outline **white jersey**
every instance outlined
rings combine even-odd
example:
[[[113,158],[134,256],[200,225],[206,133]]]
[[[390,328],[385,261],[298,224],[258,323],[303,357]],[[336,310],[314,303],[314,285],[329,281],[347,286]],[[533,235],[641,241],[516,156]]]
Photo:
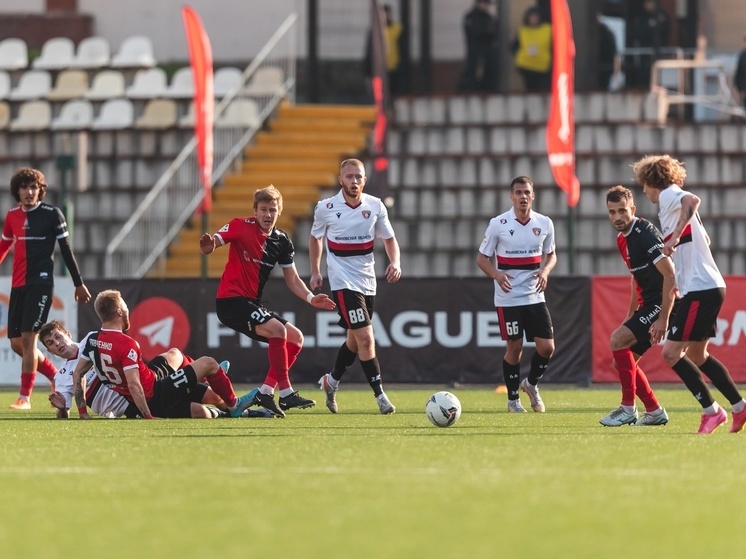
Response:
[[[123,415],[129,404],[125,398],[100,381],[94,365],[85,375],[87,405],[98,415],[109,418],[115,418]],[[75,357],[66,361],[64,365],[59,368],[54,378],[55,390],[63,395],[68,409],[72,408],[73,394],[74,396],[73,375],[80,358],[80,352],[90,333],[78,344],[78,351]]]
[[[377,286],[375,272],[373,251],[375,238],[389,239],[395,236],[386,207],[379,198],[363,193],[359,204],[353,207],[346,202],[341,189],[338,194],[319,202],[314,210],[314,219],[311,235],[318,239],[326,236],[328,274],[331,290],[347,289],[368,295],[375,295]]]
[[[552,220],[546,216],[531,210],[529,220],[525,223],[518,220],[513,208],[492,219],[487,227],[484,238],[478,251],[491,259],[494,255],[497,269],[514,277],[510,281],[513,290],[505,294],[496,281],[494,301],[496,307],[512,307],[545,302],[544,293],[537,290],[537,281],[535,274],[540,267],[544,254],[549,254],[555,251],[554,229]]]
[[[682,297],[690,292],[726,287],[725,282],[714,260],[709,245],[709,238],[701,221],[699,213],[695,213],[683,231],[678,245],[672,256],[675,267],[676,282]],[[669,240],[679,220],[681,212],[681,199],[690,193],[675,184],[660,191],[659,200],[659,218],[665,242]]]

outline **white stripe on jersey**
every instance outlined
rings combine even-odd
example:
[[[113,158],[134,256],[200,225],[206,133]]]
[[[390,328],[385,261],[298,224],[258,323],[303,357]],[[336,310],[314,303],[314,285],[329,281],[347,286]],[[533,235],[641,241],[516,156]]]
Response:
[[[675,267],[676,282],[682,297],[690,292],[726,287],[725,282],[715,262],[710,249],[706,232],[698,213],[692,217],[686,229],[691,230],[691,242],[685,242],[677,246],[672,256]],[[681,212],[681,199],[690,193],[675,185],[671,185],[660,191],[659,200],[659,218],[664,239],[669,238],[677,225]]]
[[[379,198],[363,193],[359,206],[353,207],[347,204],[341,189],[337,195],[320,201],[315,208],[313,226],[310,234],[317,239],[327,237],[327,263],[330,286],[333,291],[347,289],[368,295],[375,295],[377,285],[372,247],[376,237],[386,239],[394,237],[394,232],[389,220],[387,209]],[[365,253],[342,256],[345,251]],[[336,246],[339,250],[329,249]]]
[[[479,252],[490,258],[495,258],[497,270],[504,271],[513,277],[510,281],[513,290],[506,294],[495,280],[495,290],[494,303],[496,307],[512,307],[545,302],[544,292],[537,291],[537,281],[534,276],[541,263],[544,254],[549,254],[555,251],[554,229],[552,219],[535,211],[530,211],[530,220],[524,224],[518,221],[514,209],[512,208],[492,219],[486,229],[485,236],[479,248]],[[535,261],[540,264],[534,269],[523,269],[510,268],[514,265],[525,265]]]

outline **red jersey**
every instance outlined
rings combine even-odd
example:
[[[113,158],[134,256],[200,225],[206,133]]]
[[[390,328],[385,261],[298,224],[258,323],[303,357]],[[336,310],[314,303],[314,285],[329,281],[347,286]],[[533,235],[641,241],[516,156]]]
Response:
[[[102,381],[106,384],[110,384],[115,391],[132,401],[132,397],[125,375],[125,371],[131,369],[138,369],[139,377],[146,399],[150,399],[153,395],[156,375],[143,361],[141,350],[138,342],[129,336],[118,330],[111,330],[103,329],[90,334],[85,345],[81,351],[81,359],[92,362]]]
[[[229,257],[218,288],[216,298],[220,299],[236,297],[243,297],[256,301],[260,301],[264,286],[274,266],[279,263],[282,268],[294,266],[294,247],[287,233],[275,227],[269,234],[264,233],[254,218],[235,218],[219,230],[215,235],[220,246],[230,242]]]

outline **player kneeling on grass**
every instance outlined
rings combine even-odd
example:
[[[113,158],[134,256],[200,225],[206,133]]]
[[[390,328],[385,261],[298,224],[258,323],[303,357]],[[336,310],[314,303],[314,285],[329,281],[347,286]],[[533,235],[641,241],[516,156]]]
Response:
[[[185,418],[192,417],[191,403],[209,403],[204,400],[209,388],[226,404],[228,415],[239,418],[247,408],[256,402],[257,389],[237,398],[223,366],[211,357],[203,356],[171,374],[167,376],[159,376],[145,364],[138,342],[124,333],[130,328],[129,309],[117,290],[106,290],[98,294],[94,304],[95,310],[102,323],[101,330],[90,333],[80,352],[80,360],[73,373],[74,396],[79,409],[85,405],[81,378],[94,365],[102,381],[112,385],[114,390],[136,405],[142,417],[146,419],[157,417]],[[204,407],[204,417],[213,416]],[[210,387],[202,383],[203,380],[209,380]]]

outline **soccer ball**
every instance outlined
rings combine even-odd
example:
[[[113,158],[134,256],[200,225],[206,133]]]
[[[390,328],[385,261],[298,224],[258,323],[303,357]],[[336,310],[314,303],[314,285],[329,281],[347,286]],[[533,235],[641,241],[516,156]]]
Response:
[[[461,414],[461,405],[459,399],[453,394],[445,391],[435,392],[428,400],[425,411],[428,418],[432,424],[438,427],[448,427],[456,423]]]

